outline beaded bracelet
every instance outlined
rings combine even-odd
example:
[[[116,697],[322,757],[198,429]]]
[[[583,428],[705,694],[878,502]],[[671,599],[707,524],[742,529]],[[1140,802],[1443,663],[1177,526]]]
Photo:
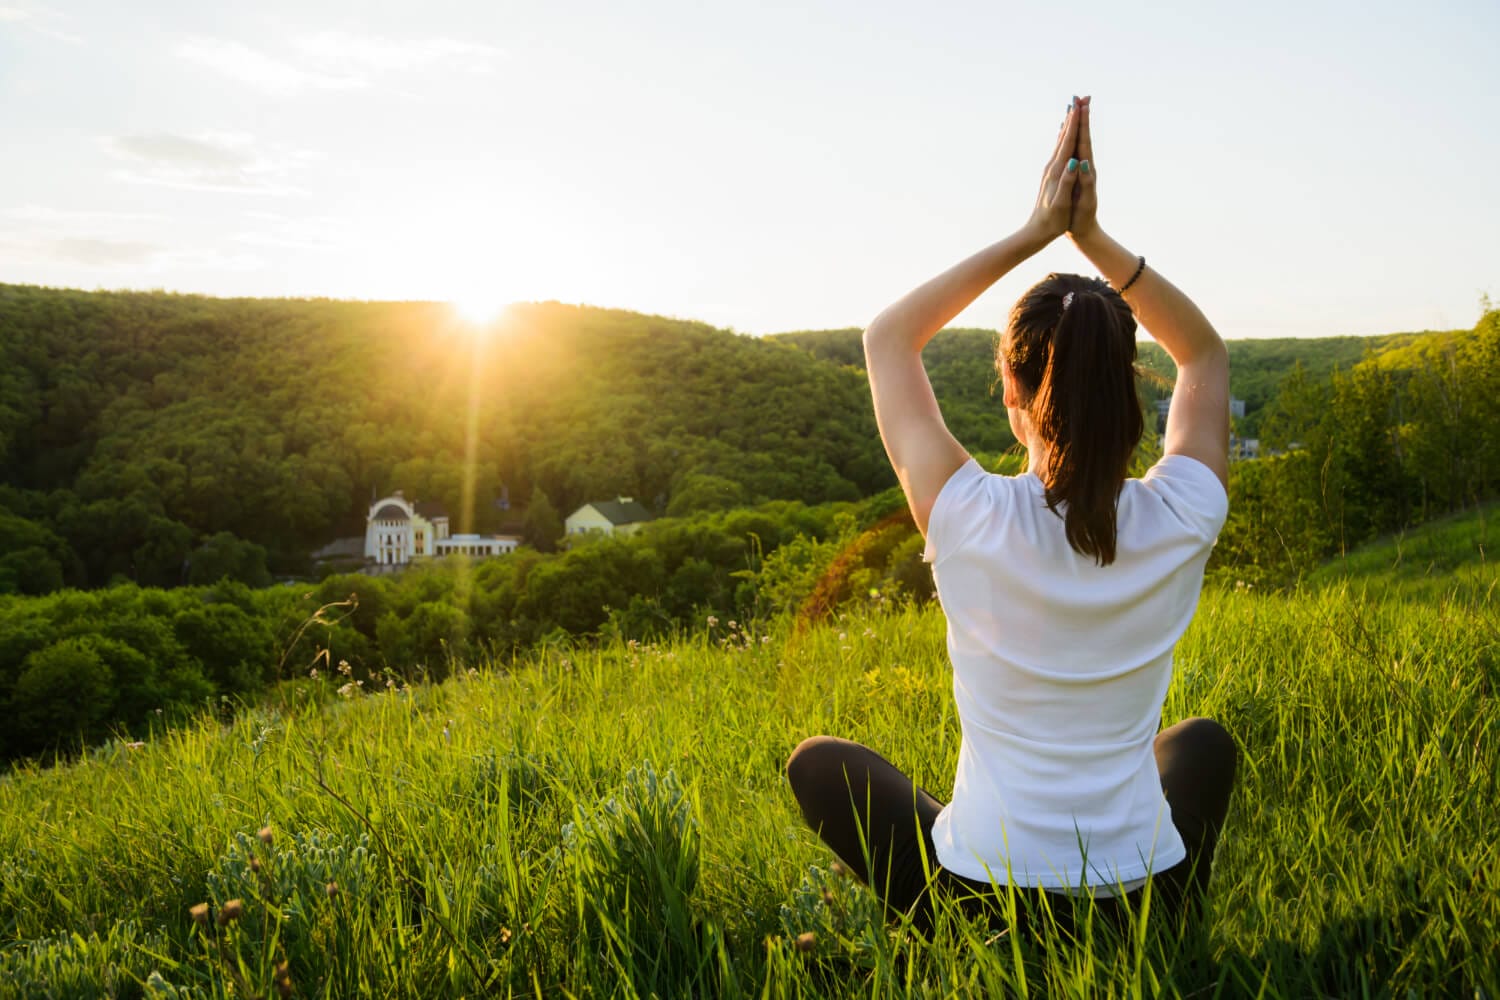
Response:
[[[1119,294],[1123,296],[1126,291],[1137,281],[1143,272],[1145,267],[1145,260],[1144,256],[1138,256],[1138,267],[1133,275],[1119,290]]]

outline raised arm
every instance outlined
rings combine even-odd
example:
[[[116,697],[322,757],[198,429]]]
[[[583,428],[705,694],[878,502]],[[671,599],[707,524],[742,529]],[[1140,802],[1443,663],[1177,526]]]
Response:
[[[1077,138],[1077,115],[1069,111],[1046,169],[1032,216],[1020,230],[973,255],[914,290],[883,311],[864,332],[863,344],[877,423],[886,451],[903,489],[918,529],[926,536],[930,511],[943,485],[969,456],[945,425],[920,356],[923,346],[943,327],[999,279],[1067,229],[1077,174],[1076,159],[1068,167]]]
[[[1097,173],[1093,160],[1088,105],[1084,104],[1079,119],[1078,159],[1090,166],[1080,174],[1079,197],[1069,235],[1077,247],[1113,287],[1122,289],[1140,324],[1168,352],[1178,369],[1164,442],[1164,453],[1187,455],[1207,465],[1227,488],[1229,424],[1229,372],[1227,348],[1211,324],[1190,298],[1100,228],[1095,217]]]

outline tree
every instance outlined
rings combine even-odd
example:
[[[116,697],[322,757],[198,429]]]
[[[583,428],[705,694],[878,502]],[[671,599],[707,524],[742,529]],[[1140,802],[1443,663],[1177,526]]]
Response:
[[[226,578],[240,582],[252,587],[265,587],[272,582],[266,567],[266,551],[264,547],[238,538],[230,532],[222,531],[212,536],[193,552],[189,563],[188,582],[194,585],[209,585]]]
[[[540,487],[535,487],[525,515],[523,534],[525,542],[541,552],[555,552],[557,542],[564,535],[564,524],[558,513]]]

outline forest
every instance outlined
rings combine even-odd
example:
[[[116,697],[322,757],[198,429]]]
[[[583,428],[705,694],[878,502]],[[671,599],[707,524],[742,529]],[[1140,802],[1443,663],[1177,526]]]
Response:
[[[810,623],[846,604],[920,604],[931,597],[931,578],[874,428],[856,330],[751,338],[683,321],[550,303],[519,307],[483,337],[436,304],[214,299],[153,293],[89,293],[0,285],[0,699],[13,723],[0,734],[0,758],[70,751],[114,732],[136,732],[319,670],[362,688],[442,679],[480,657],[501,664],[555,642],[648,640],[787,614]],[[1228,585],[1282,587],[1362,542],[1495,497],[1500,463],[1500,312],[1487,310],[1473,330],[1304,341],[1231,341],[1233,392],[1248,404],[1237,432],[1259,435],[1267,456],[1231,466],[1231,513],[1209,571]],[[517,530],[530,542],[514,555],[478,562],[438,560],[390,578],[314,572],[308,553],[336,536],[362,533],[369,499],[397,488],[455,511],[455,530]],[[944,331],[923,354],[951,430],[989,469],[1014,473],[1020,466],[993,387],[993,331]],[[587,500],[624,494],[639,497],[660,516],[635,536],[559,545],[560,516]],[[1171,367],[1151,344],[1141,348],[1143,404],[1169,391]],[[1160,451],[1150,432],[1135,463],[1139,473]]]

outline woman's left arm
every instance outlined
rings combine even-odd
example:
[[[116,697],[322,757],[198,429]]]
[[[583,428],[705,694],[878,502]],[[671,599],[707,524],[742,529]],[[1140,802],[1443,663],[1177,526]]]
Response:
[[[1067,230],[1078,163],[1071,157],[1077,133],[1076,114],[1071,108],[1047,167],[1031,219],[1017,232],[977,253],[914,290],[883,311],[864,332],[863,344],[878,427],[885,449],[903,489],[918,529],[926,536],[930,511],[943,484],[970,457],[945,425],[919,354],[928,341],[990,286]]]

